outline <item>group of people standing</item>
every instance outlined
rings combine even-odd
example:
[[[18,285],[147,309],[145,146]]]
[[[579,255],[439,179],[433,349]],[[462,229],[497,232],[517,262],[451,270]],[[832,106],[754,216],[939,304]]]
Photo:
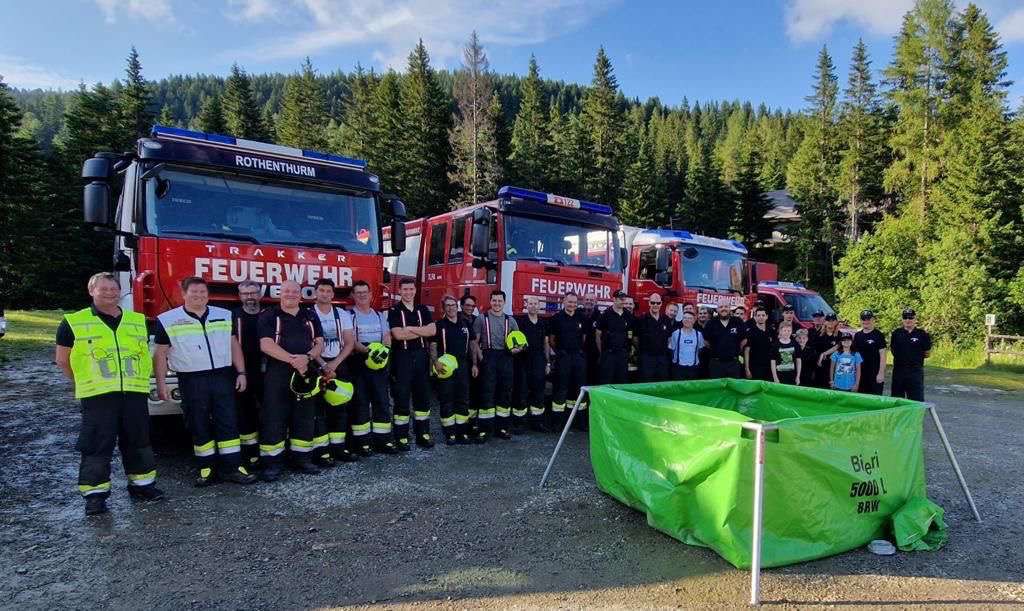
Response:
[[[440,318],[416,300],[416,284],[409,278],[399,284],[400,301],[384,313],[372,309],[369,284],[358,280],[351,288],[352,308],[335,306],[336,287],[330,278],[316,282],[312,307],[302,307],[300,285],[284,281],[277,305],[263,307],[261,286],[250,281],[238,284],[239,307],[232,311],[209,304],[209,289],[201,277],[181,281],[182,305],[158,315],[154,328],[155,354],[150,355],[145,317],[119,308],[120,287],[114,274],[100,273],[88,280],[92,306],[66,316],[58,329],[56,359],[82,403],[83,422],[77,446],[82,455],[78,479],[88,515],[104,513],[110,490],[110,463],[115,445],[119,445],[133,500],[161,500],[149,438],[148,397],[151,372],[155,374],[159,399],[179,398],[194,448],[197,487],[223,481],[245,484],[279,479],[288,457],[292,469],[308,474],[378,453],[391,454],[435,446],[430,421],[435,394],[445,444],[484,444],[491,438],[511,439],[514,432],[560,430],[583,385],[735,377],[881,394],[888,344],[894,351],[893,394],[923,400],[920,367],[931,345],[927,334],[916,328],[913,310],[904,311],[904,323],[887,344],[869,311],[862,315],[863,328],[850,338],[840,333],[835,316],[816,316],[814,329],[798,329],[789,306],[777,324],[768,324],[765,308],[757,307],[748,321],[741,310],[722,304],[714,317],[692,305],[667,304],[656,293],[648,300],[648,312],[634,317],[632,299],[620,290],[609,307],[599,311],[594,295],[565,294],[555,315],[542,317],[538,297],[526,297],[523,315],[506,315],[506,293],[493,289],[486,304],[478,304],[472,295],[443,297]],[[169,369],[177,375],[178,397],[166,385]],[[581,401],[577,427],[587,428],[586,403]],[[545,399],[548,378],[554,385],[549,408]]]

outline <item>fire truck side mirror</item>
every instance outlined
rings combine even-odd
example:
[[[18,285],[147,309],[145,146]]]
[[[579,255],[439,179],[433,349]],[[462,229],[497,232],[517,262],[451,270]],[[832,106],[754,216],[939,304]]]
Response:
[[[490,237],[490,225],[492,221],[490,212],[485,208],[479,208],[474,211],[472,216],[471,249],[471,253],[475,258],[487,260],[489,255]]]
[[[383,196],[389,205],[389,210],[392,220],[390,228],[391,242],[391,253],[398,254],[406,251],[406,230],[405,223],[407,216],[407,212],[405,204],[395,195],[387,194]]]
[[[82,168],[81,177],[89,181],[84,187],[83,196],[83,203],[84,221],[89,224],[107,227],[110,223],[110,190],[109,181],[112,174],[111,159],[112,155],[108,153],[100,153],[85,161]]]

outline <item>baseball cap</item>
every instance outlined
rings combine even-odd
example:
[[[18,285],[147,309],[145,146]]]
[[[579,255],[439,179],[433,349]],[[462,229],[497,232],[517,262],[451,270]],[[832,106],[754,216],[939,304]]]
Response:
[[[834,321],[838,320],[836,315],[835,313],[831,313],[827,315],[826,314],[825,319],[827,321]]]
[[[621,290],[617,290],[613,295],[614,298],[624,298],[628,296],[626,292]]]
[[[852,334],[844,332],[840,337],[840,341],[853,341],[854,338]]]
[[[813,312],[812,317],[818,318],[816,317],[821,317],[825,316],[824,312],[820,310]]]
[[[873,311],[869,309],[864,309],[860,314],[860,320],[867,320],[875,318]]]
[[[790,312],[795,311],[795,309],[793,305],[787,304],[782,309],[782,311],[786,312]]]
[[[916,313],[914,309],[910,308],[905,308],[902,312],[902,319],[906,320],[911,319],[916,319]]]

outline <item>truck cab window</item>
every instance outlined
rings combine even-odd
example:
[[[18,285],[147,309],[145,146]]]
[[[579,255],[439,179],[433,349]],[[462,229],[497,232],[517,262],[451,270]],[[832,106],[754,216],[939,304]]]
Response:
[[[428,265],[439,265],[444,264],[447,230],[447,221],[432,224],[431,231],[430,248],[428,256]]]
[[[464,251],[467,217],[465,216],[455,219],[453,225],[453,230],[451,235],[448,256],[448,263],[461,263],[464,259]]]
[[[656,264],[656,258],[657,248],[654,246],[650,246],[640,251],[639,259],[638,278],[645,280],[654,280],[657,271]]]

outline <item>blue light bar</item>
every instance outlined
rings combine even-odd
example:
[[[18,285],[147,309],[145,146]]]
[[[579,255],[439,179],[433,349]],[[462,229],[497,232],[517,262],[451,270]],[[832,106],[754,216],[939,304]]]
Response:
[[[152,137],[157,138],[161,137],[173,139],[207,142],[285,157],[310,160],[316,160],[328,164],[363,170],[368,166],[366,161],[325,153],[250,140],[236,138],[231,136],[207,133],[173,127],[155,125],[152,129]]]
[[[610,215],[614,212],[610,206],[543,192],[512,186],[502,186],[498,192],[498,198],[518,198],[536,202],[560,206],[599,214]]]

